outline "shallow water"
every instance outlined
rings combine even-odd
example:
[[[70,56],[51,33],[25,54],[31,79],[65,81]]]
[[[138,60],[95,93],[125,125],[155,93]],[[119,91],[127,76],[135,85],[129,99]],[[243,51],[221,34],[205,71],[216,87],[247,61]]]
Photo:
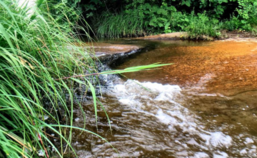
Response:
[[[151,45],[145,52],[135,55],[116,68],[122,68],[159,62],[166,63],[174,63],[173,65],[153,70],[144,71],[136,73],[125,74],[130,80],[121,80],[119,84],[111,85],[103,91],[103,96],[100,98],[110,118],[112,130],[110,130],[108,122],[103,110],[99,105],[98,117],[98,129],[96,130],[95,124],[94,111],[91,104],[88,100],[83,106],[87,119],[87,129],[95,131],[108,140],[110,144],[95,136],[78,131],[74,131],[73,145],[77,151],[78,157],[165,157],[195,157],[204,158],[212,157],[217,158],[224,157],[257,157],[257,83],[256,81],[257,43],[253,41],[228,41],[206,42],[170,41],[154,42],[140,41],[146,45]],[[75,119],[75,125],[82,127],[83,118],[81,110],[74,111]],[[119,151],[117,153],[109,144]],[[131,44],[139,41],[130,41]]]

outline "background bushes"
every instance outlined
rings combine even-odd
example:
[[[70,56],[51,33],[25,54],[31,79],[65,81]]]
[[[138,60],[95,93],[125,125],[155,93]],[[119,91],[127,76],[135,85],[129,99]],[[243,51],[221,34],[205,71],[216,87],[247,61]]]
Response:
[[[256,30],[257,20],[257,2],[254,0],[161,0],[163,1],[155,0],[106,0],[102,1],[98,0],[90,0],[90,1],[78,3],[85,18],[91,25],[97,36],[104,37],[141,36],[147,34],[168,33],[176,31],[188,31],[193,36],[206,35],[216,37],[220,36],[220,32],[222,29],[233,30],[241,29],[240,30],[252,31]],[[120,23],[116,23],[118,18]],[[127,18],[120,18],[125,17]]]

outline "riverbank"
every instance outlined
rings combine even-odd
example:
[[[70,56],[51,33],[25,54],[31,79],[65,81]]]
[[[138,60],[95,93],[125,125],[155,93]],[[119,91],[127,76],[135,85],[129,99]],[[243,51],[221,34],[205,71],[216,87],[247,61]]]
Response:
[[[186,32],[178,32],[163,34],[153,35],[141,37],[137,37],[136,39],[153,40],[201,40],[210,41],[219,40],[236,39],[234,40],[248,38],[253,38],[253,39],[257,37],[257,35],[254,34],[249,32],[243,31],[236,31],[238,30],[233,31],[229,31],[223,30],[221,33],[220,37],[216,38],[211,37],[209,36],[203,35],[193,39],[190,39],[190,37],[188,33]]]

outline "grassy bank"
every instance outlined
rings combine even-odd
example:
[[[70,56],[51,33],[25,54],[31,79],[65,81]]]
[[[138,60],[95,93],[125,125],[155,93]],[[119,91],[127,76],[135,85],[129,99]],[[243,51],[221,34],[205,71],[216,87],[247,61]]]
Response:
[[[65,149],[62,144],[69,144],[65,147],[70,148],[69,143],[71,140],[71,129],[67,128],[72,125],[73,116],[72,112],[73,108],[73,102],[72,87],[74,80],[65,81],[62,78],[86,72],[94,72],[93,60],[88,56],[84,54],[82,50],[72,44],[75,40],[72,26],[74,25],[66,18],[69,12],[64,4],[54,8],[52,4],[44,0],[37,1],[37,8],[33,14],[25,7],[18,7],[16,1],[2,0],[0,3],[0,64],[0,155],[8,157],[37,157],[39,150],[46,157],[51,157],[49,151],[54,147],[61,157]],[[57,150],[50,141],[49,130],[60,138],[61,146],[61,150]],[[59,12],[62,18],[57,18],[58,14],[53,15],[51,12]],[[76,56],[83,56],[83,62],[76,59]],[[71,106],[67,107],[67,93]],[[60,108],[64,111],[64,116],[59,115]],[[61,125],[64,121],[66,126]]]

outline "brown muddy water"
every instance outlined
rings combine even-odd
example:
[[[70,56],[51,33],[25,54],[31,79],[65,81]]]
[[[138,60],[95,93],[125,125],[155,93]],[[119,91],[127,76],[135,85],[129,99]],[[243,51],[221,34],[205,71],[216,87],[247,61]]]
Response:
[[[185,41],[128,41],[132,43],[140,43],[150,48],[131,57],[120,65],[116,63],[116,69],[159,62],[164,63],[174,63],[172,65],[153,70],[124,74],[128,78],[124,78],[115,84],[110,84],[105,90],[103,87],[103,94],[100,99],[110,118],[111,130],[109,127],[108,120],[99,104],[98,113],[98,127],[95,126],[94,110],[90,101],[83,102],[83,108],[87,123],[86,128],[93,131],[107,139],[109,143],[91,134],[73,131],[73,143],[79,158],[96,157],[121,157],[164,158],[175,157],[208,158],[247,157],[257,157],[257,61],[257,43],[252,40],[239,41],[191,42]],[[75,126],[83,127],[83,113],[79,108],[74,112],[75,118]]]

